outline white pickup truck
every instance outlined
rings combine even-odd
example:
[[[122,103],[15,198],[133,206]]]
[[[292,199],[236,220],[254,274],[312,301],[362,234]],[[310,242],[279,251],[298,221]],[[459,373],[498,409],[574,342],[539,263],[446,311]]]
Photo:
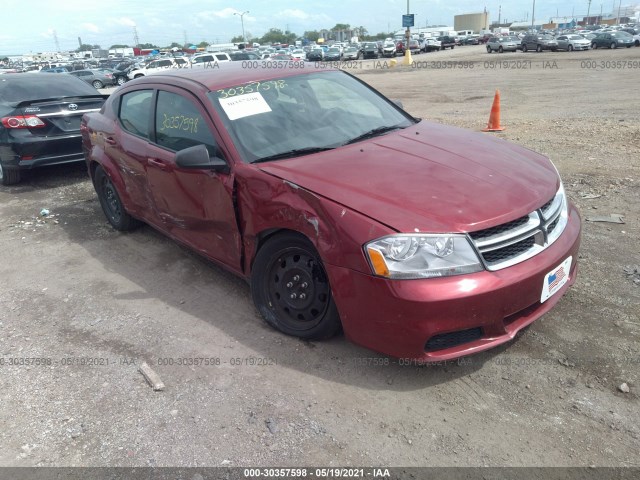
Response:
[[[148,65],[141,67],[134,67],[128,74],[129,80],[156,73],[160,73],[168,69],[189,68],[191,63],[185,57],[175,57],[167,58],[165,57],[160,59],[152,61]]]

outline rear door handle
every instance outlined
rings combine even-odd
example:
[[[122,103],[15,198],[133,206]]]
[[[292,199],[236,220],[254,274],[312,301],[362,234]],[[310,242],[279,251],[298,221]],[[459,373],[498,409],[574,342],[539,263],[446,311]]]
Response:
[[[148,158],[148,163],[152,166],[156,167],[162,170],[167,170],[167,164],[160,160],[153,158]]]

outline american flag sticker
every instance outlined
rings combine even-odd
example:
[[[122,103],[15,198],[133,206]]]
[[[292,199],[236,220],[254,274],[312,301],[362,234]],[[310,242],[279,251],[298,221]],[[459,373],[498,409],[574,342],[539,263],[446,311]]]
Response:
[[[571,267],[572,257],[569,257],[550,272],[546,274],[542,289],[541,300],[541,304],[557,292],[569,279],[569,272]]]

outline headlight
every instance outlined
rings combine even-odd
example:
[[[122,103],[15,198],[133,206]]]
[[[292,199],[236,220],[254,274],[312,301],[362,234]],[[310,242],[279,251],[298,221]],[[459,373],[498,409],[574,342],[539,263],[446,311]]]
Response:
[[[372,241],[365,245],[365,252],[369,260],[374,275],[394,279],[414,279],[440,277],[472,273],[483,270],[480,260],[465,235],[428,234],[395,234]]]
[[[557,240],[564,230],[568,222],[568,203],[565,191],[562,182],[561,183],[552,203],[552,207],[557,204],[560,204],[559,208],[560,212],[555,220],[552,221],[557,223],[549,234],[547,242],[550,245]],[[551,212],[552,219],[555,215]],[[558,211],[555,208],[554,211]]]

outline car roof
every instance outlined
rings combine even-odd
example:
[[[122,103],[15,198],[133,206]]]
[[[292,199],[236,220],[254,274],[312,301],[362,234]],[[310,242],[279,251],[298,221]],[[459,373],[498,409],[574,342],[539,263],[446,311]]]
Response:
[[[212,91],[231,86],[244,84],[252,82],[259,82],[289,77],[307,73],[337,70],[333,68],[328,69],[306,64],[304,70],[297,68],[292,64],[291,68],[275,65],[271,68],[259,69],[260,70],[243,68],[242,62],[230,62],[219,65],[215,68],[195,69],[186,68],[157,73],[151,76],[144,76],[127,83],[127,85],[160,83],[177,84],[177,79],[184,79],[184,83],[197,83]]]

